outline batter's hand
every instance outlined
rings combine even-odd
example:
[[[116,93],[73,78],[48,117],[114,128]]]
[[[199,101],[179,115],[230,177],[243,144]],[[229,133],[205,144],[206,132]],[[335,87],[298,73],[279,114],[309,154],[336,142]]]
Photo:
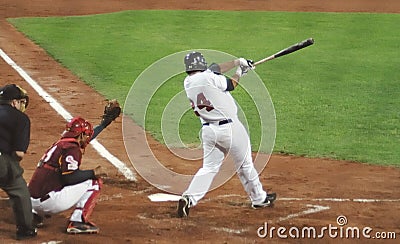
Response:
[[[239,78],[247,74],[248,68],[245,68],[241,66],[239,66],[236,71],[235,73]]]
[[[254,64],[254,61],[249,59],[239,58],[239,66],[246,67],[248,67],[249,69],[253,69],[256,67],[252,64]]]

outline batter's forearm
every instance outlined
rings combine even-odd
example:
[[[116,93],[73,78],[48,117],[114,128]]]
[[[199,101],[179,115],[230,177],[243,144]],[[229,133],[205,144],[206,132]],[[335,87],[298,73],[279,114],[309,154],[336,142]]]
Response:
[[[237,84],[238,85],[240,77],[236,74],[234,74],[231,78],[233,87],[236,88]]]
[[[236,60],[229,61],[224,63],[218,64],[220,68],[222,74],[223,73],[228,72],[230,70],[240,65],[240,63],[239,59],[234,59]]]

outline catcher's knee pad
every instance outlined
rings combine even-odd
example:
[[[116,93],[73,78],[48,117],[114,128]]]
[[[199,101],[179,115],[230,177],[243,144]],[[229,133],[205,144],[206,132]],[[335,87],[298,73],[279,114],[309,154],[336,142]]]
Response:
[[[93,192],[87,200],[82,210],[82,219],[84,222],[88,222],[88,219],[90,215],[91,215],[96,204],[98,198],[100,194],[100,190],[102,187],[103,182],[102,181],[101,179],[97,179],[92,181],[92,185],[93,187],[89,191]]]

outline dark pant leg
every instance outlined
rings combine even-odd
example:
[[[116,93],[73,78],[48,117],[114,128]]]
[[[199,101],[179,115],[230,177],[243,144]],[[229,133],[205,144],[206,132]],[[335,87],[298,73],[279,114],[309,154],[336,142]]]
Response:
[[[22,176],[18,176],[10,183],[6,186],[2,186],[3,190],[8,194],[10,201],[16,220],[16,224],[18,229],[31,229],[32,227],[33,214],[32,213],[32,206],[31,202],[30,195],[26,182]]]

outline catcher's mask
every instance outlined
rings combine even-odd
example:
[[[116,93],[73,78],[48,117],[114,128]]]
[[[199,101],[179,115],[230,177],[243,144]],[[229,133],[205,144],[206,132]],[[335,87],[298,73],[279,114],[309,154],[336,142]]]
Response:
[[[199,71],[203,71],[207,69],[207,63],[204,57],[200,52],[194,52],[196,51],[189,53],[184,57],[185,70],[186,72]]]
[[[6,104],[10,103],[14,99],[19,101],[21,105],[20,109],[19,110],[23,112],[25,111],[28,106],[29,102],[29,96],[28,96],[26,91],[19,86],[15,84],[9,84],[0,88],[0,104]]]
[[[80,117],[74,117],[66,124],[66,128],[62,134],[62,138],[75,138],[79,139],[80,147],[84,149],[90,141],[94,133],[93,127],[92,127],[91,123]]]

